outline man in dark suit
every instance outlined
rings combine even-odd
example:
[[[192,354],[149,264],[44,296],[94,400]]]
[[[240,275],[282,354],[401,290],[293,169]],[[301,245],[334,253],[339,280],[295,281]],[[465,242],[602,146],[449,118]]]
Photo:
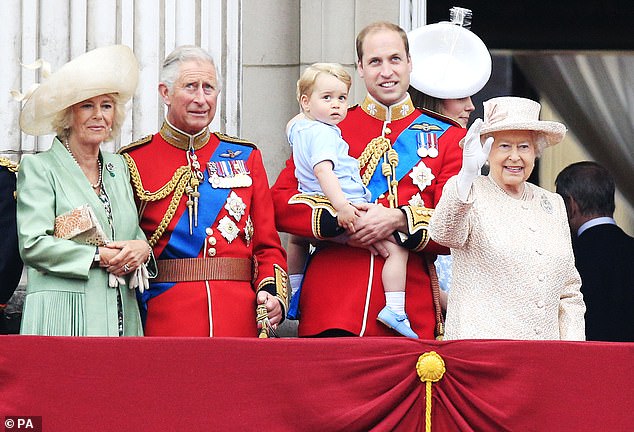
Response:
[[[19,332],[19,324],[14,317],[5,316],[4,312],[8,302],[15,290],[19,282],[23,265],[18,250],[18,244],[16,228],[16,202],[15,197],[17,164],[5,158],[0,158],[0,334],[15,333]]]
[[[615,183],[609,171],[597,163],[587,161],[572,164],[562,170],[555,180],[556,190],[563,198],[566,204],[573,242],[576,265],[582,279],[582,291],[587,308],[586,313],[586,340],[615,341],[634,341],[634,239],[617,226],[613,218],[615,207]]]

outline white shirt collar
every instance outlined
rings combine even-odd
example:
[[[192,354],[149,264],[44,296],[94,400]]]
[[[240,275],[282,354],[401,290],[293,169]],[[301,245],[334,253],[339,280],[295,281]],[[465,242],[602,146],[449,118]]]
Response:
[[[604,224],[611,224],[616,225],[616,221],[611,217],[599,217],[590,220],[581,225],[578,230],[577,235],[578,236],[579,236],[587,229],[597,225]]]

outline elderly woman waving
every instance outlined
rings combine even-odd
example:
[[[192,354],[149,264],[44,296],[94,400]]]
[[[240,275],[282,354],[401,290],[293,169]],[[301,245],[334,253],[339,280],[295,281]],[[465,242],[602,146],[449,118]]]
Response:
[[[527,181],[543,148],[559,143],[567,132],[563,124],[538,120],[540,108],[538,103],[524,98],[502,97],[484,102],[484,123],[478,119],[470,129],[464,141],[463,165],[459,174],[448,181],[432,218],[430,227],[432,240],[451,248],[453,257],[453,286],[448,297],[445,339],[544,339],[585,340],[584,319],[585,305],[580,291],[581,281],[575,266],[565,208],[562,198]],[[479,176],[480,169],[488,159],[490,170],[489,176]]]
[[[100,144],[117,134],[124,119],[124,103],[133,96],[138,80],[138,64],[130,48],[118,45],[93,50],[69,62],[39,86],[28,99],[21,112],[20,125],[25,134],[40,135],[56,132],[56,136],[49,150],[36,155],[24,156],[19,170],[17,188],[17,214],[20,251],[28,270],[27,289],[21,332],[25,334],[83,336],[129,336],[142,335],[141,320],[134,290],[127,288],[143,287],[147,275],[145,264],[150,256],[150,249],[139,226],[126,164],[120,156],[100,151]]]

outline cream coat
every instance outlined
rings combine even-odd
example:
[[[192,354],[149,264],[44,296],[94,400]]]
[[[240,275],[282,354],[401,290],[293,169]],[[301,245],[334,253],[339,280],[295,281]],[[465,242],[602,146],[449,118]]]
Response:
[[[447,182],[430,224],[431,237],[436,242],[451,248],[453,259],[453,284],[448,297],[445,339],[544,339],[585,340],[584,320],[585,306],[580,290],[581,280],[575,267],[565,207],[560,196],[528,183],[533,198],[527,201],[511,198],[488,177],[480,176],[474,181],[467,203],[458,199],[455,176]]]

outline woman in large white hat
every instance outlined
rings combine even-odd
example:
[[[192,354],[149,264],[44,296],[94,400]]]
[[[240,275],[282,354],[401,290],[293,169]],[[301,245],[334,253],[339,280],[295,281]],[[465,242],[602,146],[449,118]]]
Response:
[[[30,135],[56,134],[50,149],[37,155],[25,156],[20,165],[17,187],[17,214],[20,251],[28,270],[27,289],[21,329],[22,334],[92,336],[142,336],[141,320],[134,287],[143,288],[146,274],[144,264],[149,259],[150,249],[139,226],[127,166],[121,156],[100,151],[100,144],[118,133],[124,117],[124,104],[133,96],[138,80],[138,64],[130,48],[119,44],[90,51],[69,62],[48,78],[28,97],[20,116],[20,128]]]
[[[460,173],[447,182],[430,224],[432,240],[451,248],[453,259],[453,285],[448,297],[445,339],[542,339],[585,340],[584,320],[585,306],[580,290],[581,281],[575,266],[564,203],[560,196],[527,182],[537,158],[545,147],[559,143],[564,137],[566,129],[562,123],[539,120],[540,104],[528,99],[513,97],[500,97],[484,102],[484,122],[478,118],[469,130],[464,141],[463,164]],[[480,176],[480,170],[487,159],[490,167],[489,176]]]
[[[471,115],[475,108],[471,97],[483,88],[490,78],[492,65],[491,56],[483,41],[475,34],[462,25],[470,24],[471,10],[453,6],[451,10],[451,21],[426,25],[413,30],[408,33],[412,63],[412,71],[410,75],[411,84],[408,91],[415,106],[441,115],[450,119],[463,128],[467,127]],[[440,292],[440,301],[442,308],[446,311],[447,295],[452,283],[452,262],[451,255],[438,255],[435,263]]]

